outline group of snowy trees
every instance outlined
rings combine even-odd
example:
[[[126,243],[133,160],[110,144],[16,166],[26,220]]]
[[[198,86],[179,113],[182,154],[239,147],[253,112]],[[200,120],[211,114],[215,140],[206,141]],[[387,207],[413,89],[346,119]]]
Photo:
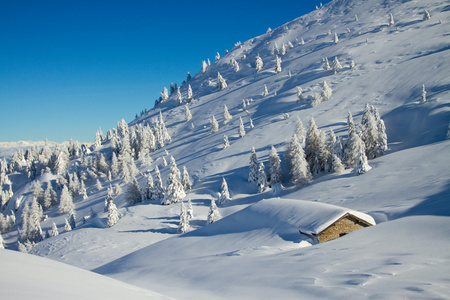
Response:
[[[263,163],[258,161],[257,155],[254,147],[252,147],[249,166],[250,166],[248,181],[251,182],[255,182],[258,188],[258,192],[261,193],[265,191],[267,187],[271,187],[276,184],[281,183],[283,178],[281,168],[281,162],[280,158],[277,153],[276,149],[272,145],[269,155],[269,159],[267,167],[268,171],[266,176],[265,168]]]

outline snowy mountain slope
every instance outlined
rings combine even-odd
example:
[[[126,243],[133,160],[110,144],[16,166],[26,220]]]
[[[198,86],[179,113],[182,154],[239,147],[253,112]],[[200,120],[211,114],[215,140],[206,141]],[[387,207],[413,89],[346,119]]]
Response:
[[[162,161],[173,156],[179,168],[186,165],[193,181],[193,188],[185,199],[192,198],[194,213],[189,233],[177,235],[180,205],[161,206],[158,200],[147,200],[138,205],[127,206],[124,193],[115,198],[121,218],[112,228],[105,228],[107,215],[103,210],[107,186],[121,183],[119,176],[110,182],[101,177],[102,187],[99,191],[92,179],[86,182],[88,199],[76,198],[77,229],[63,233],[65,215],[59,214],[57,206],[47,210],[48,219],[40,224],[46,232],[54,220],[62,234],[37,243],[30,252],[97,272],[168,295],[185,299],[197,298],[354,298],[401,298],[437,298],[449,295],[447,241],[450,210],[449,142],[445,140],[450,117],[449,55],[450,2],[434,0],[419,1],[339,0],[236,47],[180,88],[185,100],[189,83],[194,91],[194,100],[188,104],[194,118],[186,123],[184,106],[176,106],[176,94],[130,124],[152,124],[161,112],[173,142],[150,154],[153,160],[150,165],[138,164],[139,172],[154,174],[155,165],[160,168],[165,186],[170,168],[163,168]],[[301,118],[306,129],[311,115],[320,129],[327,132],[330,127],[343,139],[347,138],[347,114],[350,109],[359,124],[366,102],[377,107],[386,125],[390,150],[383,156],[368,162],[374,169],[359,177],[350,168],[341,175],[325,174],[316,177],[311,184],[301,188],[292,186],[283,151],[294,132],[297,117]],[[308,248],[295,226],[278,218],[259,213],[249,213],[257,204],[275,201],[274,197],[323,202],[369,213],[380,225],[353,233],[341,239]],[[267,164],[269,150],[274,144],[283,162],[284,185],[258,194],[256,184],[248,182],[250,150],[254,145],[259,160]],[[223,219],[206,227],[210,199],[217,199],[223,177],[227,180],[232,200],[218,207]],[[309,99],[297,102],[297,87],[301,87],[306,98],[321,92],[324,80],[334,89],[331,99],[313,107]],[[24,204],[32,200],[32,186],[22,178],[13,199],[22,199],[17,215],[21,213]],[[275,75],[275,43],[280,51],[290,41],[294,47],[281,56],[282,71]],[[322,69],[325,56],[331,63],[336,56],[344,68],[336,74]],[[8,248],[16,248],[17,234],[14,230],[4,235]],[[228,87],[223,90],[216,89],[217,71],[226,79]],[[214,115],[219,123],[219,131],[211,134],[209,120]],[[225,103],[234,119],[224,125],[223,104]],[[111,152],[111,142],[106,140],[98,150],[108,156]],[[255,73],[255,58],[259,55],[265,64],[261,71]],[[238,132],[240,116],[248,133],[240,139]],[[279,201],[280,209],[287,211],[295,207],[288,201]],[[420,104],[422,84],[426,86],[428,102]],[[222,149],[223,134],[229,135],[230,147]],[[83,221],[92,207],[99,214]],[[232,58],[239,63],[240,69],[237,73],[231,65]],[[141,174],[137,178],[141,186],[145,186],[147,178]],[[431,20],[422,20],[425,8],[431,13]],[[389,12],[394,16],[395,26],[389,26]],[[71,161],[72,171],[80,165],[80,161]],[[335,31],[340,39],[337,44],[332,41]],[[43,185],[52,178],[39,177]],[[268,89],[269,95],[263,96],[264,84]],[[248,109],[242,109],[244,98]],[[256,127],[250,128],[250,117]]]
[[[2,268],[0,269],[1,279],[0,286],[3,299],[104,299],[122,299],[130,297],[134,299],[171,299],[162,295],[146,290],[103,276],[51,260],[35,256],[24,254],[14,251],[2,250],[0,254],[2,262]]]

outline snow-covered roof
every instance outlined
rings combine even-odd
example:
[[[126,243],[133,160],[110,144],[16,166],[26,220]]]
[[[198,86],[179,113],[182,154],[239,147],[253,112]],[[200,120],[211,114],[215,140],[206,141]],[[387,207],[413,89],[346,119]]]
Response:
[[[353,216],[371,225],[375,225],[376,224],[374,220],[370,215],[350,209],[324,203],[291,199],[271,198],[252,205],[252,210],[271,214],[281,220],[283,220],[296,227],[303,233],[317,235],[335,222],[348,214]]]

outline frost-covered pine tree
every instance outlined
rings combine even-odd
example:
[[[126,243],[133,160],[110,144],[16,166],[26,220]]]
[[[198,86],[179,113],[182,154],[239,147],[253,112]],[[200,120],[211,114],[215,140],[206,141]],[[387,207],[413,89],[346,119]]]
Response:
[[[356,130],[356,129],[351,112],[349,110],[347,119],[348,129],[348,137],[345,150],[345,163],[348,168],[352,168],[356,166],[358,158],[359,151],[358,144],[358,140],[360,140],[360,138]]]
[[[190,84],[188,85],[187,98],[187,102],[190,103],[193,99],[193,91]]]
[[[324,60],[324,65],[323,69],[326,71],[331,70],[331,68],[327,57],[325,57]]]
[[[306,159],[310,167],[312,174],[318,174],[321,172],[328,172],[328,150],[327,152],[324,136],[321,132],[316,126],[315,121],[313,117],[311,117],[309,127],[307,131],[305,143],[305,151]]]
[[[395,24],[394,18],[391,12],[389,15],[389,26],[394,26]]]
[[[218,51],[215,57],[215,61],[218,61],[220,59],[220,55]]]
[[[217,85],[216,87],[221,90],[225,90],[223,89],[227,88],[227,85],[225,79],[223,78],[219,72],[218,71],[217,80]]]
[[[183,166],[182,180],[181,181],[183,187],[186,192],[191,189],[192,185],[191,184],[190,177],[187,169],[186,166]]]
[[[299,116],[297,116],[296,123],[295,133],[293,134],[297,135],[297,137],[300,143],[303,143],[305,139],[305,132],[302,121],[301,120]]]
[[[181,182],[181,174],[176,164],[175,159],[171,156],[170,172],[167,181],[167,186],[164,198],[161,202],[161,204],[166,205],[179,202],[186,196],[183,186]]]
[[[275,70],[275,74],[277,74],[281,72],[282,70],[281,65],[281,61],[282,63],[280,56],[279,58],[277,54],[276,59]]]
[[[243,99],[242,102],[242,107],[243,111],[246,111],[247,109],[247,105],[245,99]]]
[[[261,162],[259,165],[258,169],[257,182],[258,189],[258,193],[261,193],[265,191],[267,187],[267,176],[266,176],[264,164]]]
[[[281,50],[281,55],[283,56],[287,53],[287,49],[285,44],[283,42]]]
[[[113,189],[110,185],[107,190],[107,195],[104,202],[104,212],[108,212],[109,207],[111,202],[112,202],[113,198]]]
[[[119,220],[119,216],[118,212],[117,207],[114,203],[115,202],[111,202],[108,209],[107,227],[111,227],[115,225],[118,221]]]
[[[353,71],[356,67],[356,65],[354,61],[352,60],[350,64],[350,67]]]
[[[249,126],[251,130],[252,128],[253,130],[254,126],[252,119],[250,117],[249,122]]]
[[[321,95],[322,99],[326,101],[327,100],[331,99],[332,94],[332,90],[328,85],[326,81],[324,81]]]
[[[268,89],[265,83],[264,85],[264,90],[263,95],[264,97],[268,96],[269,92],[268,93]]]
[[[342,162],[340,158],[335,154],[332,154],[331,170],[338,175],[343,173],[345,169],[345,167]]]
[[[259,163],[257,157],[256,152],[254,147],[252,147],[249,165],[249,173],[248,182],[254,182],[258,180],[258,173]]]
[[[185,116],[186,122],[190,121],[192,119],[192,115],[188,106],[186,104],[185,106]]]
[[[61,193],[60,198],[59,211],[61,214],[70,212],[72,209],[73,211],[75,207],[74,206],[73,199],[66,185],[64,185]]]
[[[306,185],[312,181],[312,177],[308,163],[305,157],[305,154],[301,146],[295,133],[292,140],[290,144],[289,151],[288,155],[290,159],[289,160],[290,167],[291,181],[294,185]]]
[[[206,61],[203,60],[202,62],[202,66],[201,71],[203,74],[206,72],[208,65],[206,62]]]
[[[34,198],[40,203],[44,202],[43,201],[44,191],[41,186],[40,182],[37,180],[35,180],[33,186],[33,198]]]
[[[53,189],[52,186],[53,185],[49,182],[46,189],[44,193],[44,197],[43,204],[44,209],[48,209],[49,208],[57,203],[57,198],[56,193]]]
[[[55,223],[56,222],[52,222],[52,230],[50,235],[52,236],[50,237],[54,237],[60,234],[59,233],[59,232],[57,227]]]
[[[84,183],[84,179],[83,181],[81,178],[80,183],[79,195],[81,195],[83,200],[86,200],[88,197],[86,188]]]
[[[269,185],[272,186],[278,183],[281,183],[283,178],[282,179],[281,161],[279,156],[277,153],[276,149],[273,145],[269,154],[269,159],[267,167],[268,167],[268,173]]]
[[[263,65],[264,65],[262,60],[260,56],[258,54],[255,59],[255,72],[259,72],[263,67]]]
[[[423,20],[425,21],[430,19],[431,18],[430,14],[426,9],[423,14]]]
[[[177,94],[176,96],[177,102],[176,101],[177,105],[181,105],[183,100],[182,97],[180,89],[180,87],[177,88]]]
[[[182,203],[181,201],[180,223],[179,221],[178,233],[182,233],[180,234],[186,233],[189,227],[189,218],[188,218],[186,209],[183,202]]]
[[[355,173],[358,175],[363,174],[367,172],[373,168],[368,164],[368,162],[367,157],[365,153],[365,149],[364,142],[360,139],[358,135],[357,134],[356,145],[358,151],[357,156],[357,161],[355,169]]]
[[[304,99],[303,92],[302,88],[301,87],[297,87],[297,102],[302,101]]]
[[[162,102],[166,101],[166,99],[167,101],[169,97],[167,88],[165,87],[164,86],[163,92],[159,93],[161,94]]]
[[[161,176],[158,166],[155,166],[155,171],[154,190],[153,189],[152,199],[155,200],[162,199],[164,196],[164,188],[163,188]]]
[[[119,161],[118,160],[115,152],[112,153],[111,166],[111,171],[112,177],[117,177],[120,173],[119,165]]]
[[[96,187],[99,192],[102,188],[102,185],[99,179],[97,179],[96,182]]]
[[[246,134],[244,125],[241,117],[240,116],[239,131],[239,137],[241,137],[241,138],[245,136]]]
[[[76,217],[75,210],[71,210],[69,213],[69,217],[68,221],[72,229],[75,229],[76,227]]]
[[[228,137],[227,135],[224,135],[223,142],[223,149],[225,149],[229,147],[230,146],[229,142]]]
[[[133,175],[131,182],[128,187],[126,193],[126,197],[125,197],[128,204],[129,205],[134,205],[138,203],[142,202],[142,195],[141,190],[137,181],[135,177]]]
[[[68,232],[72,230],[72,226],[71,228],[69,221],[65,218],[65,227],[64,225],[65,232]]]
[[[207,224],[211,224],[214,222],[218,221],[221,217],[220,213],[215,203],[214,199],[211,199],[211,203],[207,219]]]
[[[154,185],[153,176],[149,173],[147,177],[147,181],[146,192],[145,194],[147,199],[152,199],[153,197]]]
[[[186,211],[188,219],[193,219],[194,215],[193,212],[193,208],[192,203],[190,197],[188,200],[187,211]]]
[[[333,40],[334,44],[337,44],[339,41],[337,33],[334,33],[334,37]]]
[[[225,124],[229,123],[232,119],[232,117],[228,110],[227,106],[225,104],[224,106],[224,110],[223,114],[224,120],[224,124]]]
[[[214,114],[210,120],[211,128],[210,132],[211,134],[217,132],[219,129],[219,125],[217,121],[214,116]]]
[[[222,183],[221,187],[221,191],[219,199],[219,204],[222,204],[230,200],[231,200],[231,198],[229,192],[227,183],[224,177]]]
[[[422,85],[422,86],[421,102],[419,103],[426,103],[427,101],[426,95],[427,93],[425,89],[425,85]]]
[[[337,74],[342,68],[342,66],[339,61],[337,57],[336,56],[333,62],[333,70],[334,74]]]
[[[164,168],[168,166],[168,164],[165,158],[166,157],[162,157],[162,167]]]
[[[239,64],[236,60],[232,59],[232,62],[231,63],[235,71],[235,72],[239,72],[240,69]]]
[[[316,93],[315,93],[313,97],[313,102],[312,100],[311,104],[313,107],[320,105],[318,104],[321,104],[322,100],[323,100],[320,94]]]

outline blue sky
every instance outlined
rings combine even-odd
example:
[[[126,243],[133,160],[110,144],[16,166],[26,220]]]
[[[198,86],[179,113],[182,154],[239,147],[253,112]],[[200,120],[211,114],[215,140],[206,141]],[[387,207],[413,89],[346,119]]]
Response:
[[[123,118],[128,122],[132,121],[135,115],[145,108],[150,109],[164,87],[168,88],[171,82],[181,84],[189,71],[193,76],[200,70],[202,60],[209,58],[212,62],[217,51],[222,55],[238,41],[244,41],[266,32],[268,27],[274,28],[311,11],[321,2],[325,4],[330,1],[233,1],[120,1],[110,0],[46,1],[0,0],[0,142],[24,140],[49,140],[59,142],[72,138],[81,142],[92,142],[96,131],[100,126],[104,133]]]

